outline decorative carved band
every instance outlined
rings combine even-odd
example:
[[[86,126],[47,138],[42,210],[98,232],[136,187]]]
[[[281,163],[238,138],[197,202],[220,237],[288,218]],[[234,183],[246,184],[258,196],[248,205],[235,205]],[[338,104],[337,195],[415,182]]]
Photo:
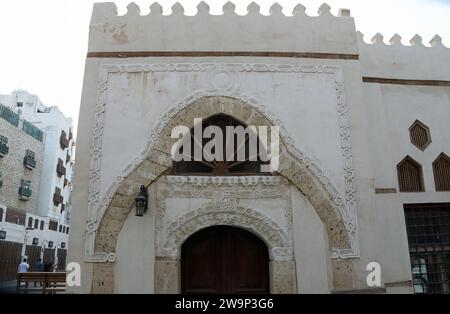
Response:
[[[168,176],[166,177],[168,184],[183,185],[187,184],[193,186],[235,186],[239,185],[244,186],[255,186],[259,185],[270,186],[277,186],[286,181],[284,178],[277,176],[245,176],[241,177],[235,176],[225,177],[219,176],[215,177],[199,176]]]
[[[183,242],[198,231],[210,226],[221,225],[235,226],[244,228],[262,237],[270,249],[271,260],[276,261],[288,261],[293,259],[293,250],[292,243],[281,227],[274,221],[264,214],[256,210],[236,206],[235,202],[230,202],[221,206],[208,206],[192,211],[172,222],[171,222],[167,231],[168,237],[165,246],[157,251],[158,257],[168,257],[174,259],[180,259],[181,250],[181,246]]]
[[[288,58],[301,58],[324,59],[358,60],[359,60],[359,55],[355,54],[325,53],[303,52],[281,52],[247,51],[249,52],[241,51],[139,51],[131,52],[128,51],[124,52],[91,52],[87,54],[87,58],[129,58],[152,57],[265,57]]]
[[[323,185],[330,196],[343,221],[351,243],[351,248],[331,248],[331,258],[352,258],[359,257],[359,247],[356,208],[356,192],[354,178],[351,141],[351,130],[347,115],[348,109],[345,93],[345,87],[342,70],[339,66],[323,65],[288,64],[254,64],[242,63],[222,64],[186,63],[151,63],[149,64],[109,64],[101,66],[95,116],[95,125],[93,129],[92,138],[88,207],[88,219],[85,243],[85,254],[87,262],[113,262],[114,253],[97,253],[94,249],[95,239],[98,227],[114,195],[129,174],[153,151],[154,147],[166,125],[175,117],[177,113],[204,97],[211,96],[218,96],[231,97],[250,105],[263,115],[275,125],[281,126],[280,134],[289,151],[300,161],[304,163]],[[206,72],[207,76],[213,76],[223,72],[230,77],[231,84],[225,88],[215,86],[213,80],[209,80],[209,85],[205,89],[196,91],[179,102],[175,102],[160,119],[150,135],[147,147],[135,158],[128,164],[103,195],[100,195],[100,180],[103,139],[109,75],[113,73],[123,73],[178,72]],[[337,112],[339,119],[341,150],[344,168],[345,194],[341,193],[316,159],[302,151],[284,127],[284,123],[262,104],[257,101],[253,96],[240,93],[239,73],[246,72],[312,73],[334,76],[337,103]]]

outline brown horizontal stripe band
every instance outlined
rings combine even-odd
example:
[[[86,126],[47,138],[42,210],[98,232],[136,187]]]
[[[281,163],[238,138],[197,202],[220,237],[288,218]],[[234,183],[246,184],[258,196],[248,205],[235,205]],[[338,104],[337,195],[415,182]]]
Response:
[[[399,85],[410,85],[431,86],[450,86],[450,81],[438,80],[423,80],[401,79],[380,78],[374,77],[363,77],[363,82],[368,83],[390,84]]]
[[[211,51],[164,51],[160,52],[156,51],[143,51],[139,52],[91,52],[87,54],[87,58],[127,58],[150,57],[274,57],[297,58],[333,59],[354,60],[359,60],[359,55],[353,54],[323,53],[292,52],[255,52]]]
[[[376,194],[393,194],[397,193],[397,192],[396,188],[376,188],[375,191]]]

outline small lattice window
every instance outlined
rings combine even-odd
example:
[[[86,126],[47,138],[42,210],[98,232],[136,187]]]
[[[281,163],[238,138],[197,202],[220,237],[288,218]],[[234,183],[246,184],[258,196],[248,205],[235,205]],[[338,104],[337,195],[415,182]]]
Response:
[[[411,158],[408,156],[398,164],[397,167],[398,176],[400,192],[424,192],[424,187],[422,169],[421,165]]]
[[[450,159],[446,154],[442,153],[433,163],[433,168],[436,190],[437,191],[450,191]]]
[[[410,131],[410,135],[411,143],[421,150],[424,151],[431,143],[431,136],[429,128],[424,124],[418,120],[416,120],[410,128],[409,131]]]

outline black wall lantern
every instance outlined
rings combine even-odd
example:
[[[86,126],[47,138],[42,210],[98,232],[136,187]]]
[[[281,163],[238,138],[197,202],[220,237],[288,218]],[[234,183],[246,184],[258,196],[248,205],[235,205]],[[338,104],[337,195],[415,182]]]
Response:
[[[140,192],[136,198],[135,200],[136,216],[138,217],[142,217],[147,210],[148,208],[148,194],[147,189],[145,186],[141,186],[140,191]]]

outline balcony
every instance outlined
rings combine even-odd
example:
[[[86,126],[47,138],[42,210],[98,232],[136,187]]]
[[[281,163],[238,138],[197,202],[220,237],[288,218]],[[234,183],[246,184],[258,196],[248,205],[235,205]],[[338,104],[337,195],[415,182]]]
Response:
[[[3,105],[0,104],[0,118],[2,118],[7,121],[11,124],[17,127],[19,123],[19,115],[18,115],[13,111],[7,107]]]
[[[37,161],[36,163],[36,161],[34,152],[28,150],[25,157],[24,158],[24,165],[27,169],[31,170],[36,168]]]
[[[41,142],[43,142],[43,131],[36,127],[32,124],[25,120],[24,119],[22,129],[28,134],[37,140]]]
[[[67,135],[65,131],[63,131],[61,132],[60,141],[60,146],[62,150],[63,148],[63,150],[67,148],[68,148],[69,144],[70,141],[67,139]]]
[[[31,185],[31,181],[22,180],[21,186],[19,188],[19,199],[23,201],[27,201],[31,198],[32,194]]]
[[[58,206],[64,202],[64,199],[62,195],[61,194],[61,189],[57,188],[56,187],[55,192],[53,198],[53,202],[55,206]]]
[[[59,159],[58,162],[56,170],[58,177],[61,178],[61,177],[66,175],[66,167],[65,169],[63,160]]]

